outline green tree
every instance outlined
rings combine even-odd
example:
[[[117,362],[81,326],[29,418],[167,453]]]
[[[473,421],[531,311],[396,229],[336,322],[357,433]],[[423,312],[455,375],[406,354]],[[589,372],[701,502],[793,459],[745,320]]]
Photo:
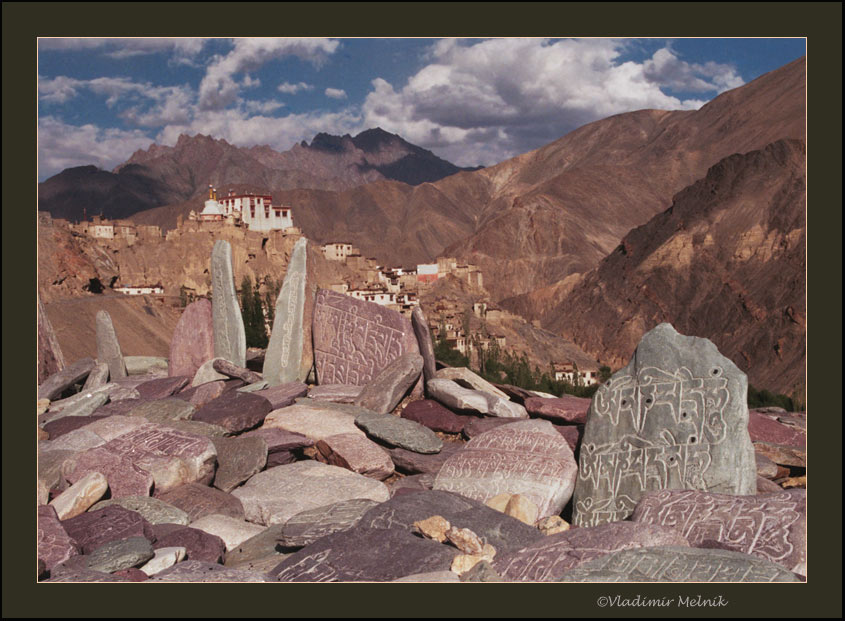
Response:
[[[187,289],[185,285],[181,285],[180,288],[180,292],[179,296],[180,306],[183,308],[187,307],[188,301]]]
[[[268,341],[267,337],[261,300],[257,286],[254,288],[251,280],[246,274],[242,281],[240,293],[240,300],[247,347],[266,347]]]
[[[446,341],[445,330],[441,329],[439,338],[435,341],[433,340],[435,359],[447,365],[461,367],[469,367],[469,362],[468,358],[455,349]]]
[[[599,368],[599,379],[600,383],[606,382],[612,376],[612,371],[610,367],[606,365],[601,365]]]

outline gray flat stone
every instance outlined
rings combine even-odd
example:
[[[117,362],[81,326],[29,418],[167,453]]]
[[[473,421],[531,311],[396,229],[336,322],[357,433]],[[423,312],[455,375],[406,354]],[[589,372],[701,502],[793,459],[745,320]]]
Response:
[[[478,391],[486,397],[488,404],[488,408],[487,415],[502,418],[510,418],[525,419],[529,418],[529,414],[523,406],[508,399],[482,391]]]
[[[260,436],[225,438],[216,438],[212,440],[217,451],[217,458],[218,466],[214,480],[214,486],[225,492],[229,492],[263,469],[267,462],[268,448],[267,442]]]
[[[52,401],[56,400],[63,392],[75,384],[85,379],[97,364],[93,358],[83,358],[47,377],[39,387],[37,394],[37,399],[48,399]]]
[[[624,519],[630,515],[644,492],[663,489],[690,489],[750,496],[756,491],[756,472],[754,450],[748,433],[747,378],[732,362],[720,354],[710,340],[679,335],[669,324],[661,324],[643,336],[628,366],[614,374],[594,395],[580,448],[579,471],[574,497],[573,524],[580,526],[591,526]]]
[[[366,512],[378,505],[378,502],[368,499],[352,499],[304,511],[293,516],[278,527],[278,534],[276,541],[281,548],[286,549],[300,548],[310,544],[325,536],[354,527],[361,519]]]
[[[160,572],[149,578],[148,582],[274,582],[275,580],[264,574],[241,569],[227,568],[219,564],[190,559],[176,564],[171,567]]]
[[[154,556],[152,544],[144,537],[134,536],[126,539],[108,542],[91,552],[87,559],[89,569],[107,573],[138,566],[145,563]]]
[[[433,488],[436,473],[422,473],[404,476],[388,483],[390,491],[391,497],[404,494],[430,490]]]
[[[223,564],[227,567],[248,569],[257,561],[264,561],[272,556],[276,563],[267,568],[268,572],[288,555],[278,548],[276,540],[282,532],[283,524],[278,524],[263,529],[261,532],[242,542],[226,553]]]
[[[326,384],[311,386],[308,390],[307,396],[318,401],[326,401],[330,402],[352,404],[361,392],[363,390],[363,386],[344,384]]]
[[[365,430],[369,436],[373,437],[391,446],[428,454],[440,452],[444,442],[429,429],[413,421],[388,414],[360,413],[355,419],[355,424]]]
[[[41,441],[39,444],[39,451],[42,455],[54,451],[70,451],[77,453],[106,444],[105,440],[86,426],[82,428],[66,433],[55,440]]]
[[[326,402],[305,403],[297,402],[296,404],[270,412],[263,421],[262,429],[269,429],[276,428],[304,435],[315,442],[329,436],[344,433],[356,433],[364,437],[365,433],[355,425],[355,416],[363,410],[356,408],[356,413],[326,407],[330,405],[339,405]]]
[[[116,505],[138,513],[152,525],[164,523],[188,525],[190,520],[186,512],[160,499],[147,496],[126,496],[121,498],[104,500],[93,505],[88,511],[92,512],[97,511],[109,506]]]
[[[192,420],[218,425],[233,433],[239,433],[259,426],[271,411],[272,407],[271,403],[257,393],[243,393],[232,390],[206,404],[194,413]]]
[[[199,421],[189,420],[170,420],[165,422],[161,423],[162,426],[171,428],[188,434],[211,438],[217,438],[229,436],[231,432],[224,428],[216,425]]]
[[[236,390],[240,392],[256,392],[264,390],[268,387],[268,382],[262,379],[237,389]]]
[[[70,416],[89,417],[108,401],[110,396],[105,392],[87,392],[85,393],[80,393],[80,398],[73,403],[56,412],[52,411],[48,411],[42,418],[42,427],[48,423]]]
[[[96,327],[97,357],[98,361],[107,363],[109,370],[109,375],[112,380],[122,378],[127,376],[124,360],[115,330],[110,316],[108,312],[104,310],[99,310],[96,315]]]
[[[402,399],[416,383],[420,377],[423,365],[423,358],[417,352],[409,352],[396,359],[378,373],[370,382],[366,384],[353,404],[373,411],[379,414],[387,414],[393,411]]]
[[[418,304],[412,311],[411,319],[412,327],[416,336],[419,349],[424,361],[423,370],[424,383],[434,378],[436,373],[436,365],[432,339],[428,323],[421,308]]]
[[[233,273],[231,245],[228,241],[218,239],[213,246],[211,258],[213,332],[214,336],[214,355],[225,359],[240,367],[246,367],[246,341],[243,321],[236,293]]]
[[[202,364],[215,356],[214,351],[214,339],[212,305],[209,300],[202,298],[187,305],[176,326],[171,341],[168,362],[168,374],[172,376],[180,376],[184,375],[194,377]]]
[[[198,529],[219,537],[223,540],[227,551],[232,549],[244,541],[262,532],[264,527],[244,521],[244,520],[218,514],[209,514],[191,523],[191,527]]]
[[[166,423],[176,420],[189,420],[194,414],[197,408],[189,402],[174,397],[174,398],[157,399],[143,402],[128,412],[127,415],[133,417],[143,417],[148,421],[154,423]]]
[[[454,411],[461,412],[471,411],[480,414],[488,414],[489,409],[488,400],[482,392],[462,387],[452,380],[436,378],[426,382],[426,393],[430,398],[434,399]]]
[[[477,390],[483,392],[508,400],[509,396],[504,392],[466,367],[445,367],[436,371],[435,378],[448,379],[467,389]]]
[[[444,442],[440,451],[435,454],[424,454],[401,448],[388,448],[387,451],[397,470],[404,473],[411,474],[429,473],[435,475],[438,473],[447,459],[463,448],[461,443]]]

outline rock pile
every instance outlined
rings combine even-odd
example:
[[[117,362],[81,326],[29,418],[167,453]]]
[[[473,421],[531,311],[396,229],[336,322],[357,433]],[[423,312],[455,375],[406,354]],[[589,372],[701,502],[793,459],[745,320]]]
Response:
[[[593,400],[545,397],[511,386],[491,384],[467,369],[436,369],[425,319],[418,308],[410,322],[392,310],[311,286],[304,243],[296,249],[277,303],[274,327],[262,374],[246,368],[243,324],[234,294],[230,250],[220,241],[211,253],[215,303],[199,300],[186,308],[173,336],[169,360],[124,356],[106,312],[97,315],[98,358],[65,363],[52,335],[45,332],[39,391],[38,538],[39,581],[68,581],[311,581],[795,581],[806,575],[806,492],[794,487],[805,466],[805,416],[770,410],[747,411],[745,376],[708,341],[680,336],[666,323],[645,334],[630,364],[599,389]]]

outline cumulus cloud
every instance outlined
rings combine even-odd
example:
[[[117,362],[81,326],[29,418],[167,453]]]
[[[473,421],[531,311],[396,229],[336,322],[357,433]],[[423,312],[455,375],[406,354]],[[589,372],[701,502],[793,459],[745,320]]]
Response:
[[[327,97],[335,99],[346,99],[347,97],[345,90],[333,88],[330,87],[325,89],[324,93]]]
[[[55,51],[102,50],[106,56],[116,59],[122,59],[156,53],[171,53],[177,62],[187,62],[200,53],[208,39],[204,38],[185,37],[181,38],[79,38],[43,37],[38,39],[38,45],[39,51]]]
[[[302,82],[298,82],[297,84],[293,84],[288,82],[284,82],[277,87],[277,91],[288,94],[295,94],[301,91],[311,91],[315,88],[313,85]]]
[[[83,84],[83,81],[64,76],[61,76],[51,79],[38,75],[38,96],[41,101],[52,103],[63,103],[76,97],[80,88]]]
[[[290,56],[295,56],[307,61],[318,67],[337,49],[339,42],[335,40],[310,38],[246,38],[235,39],[232,51],[225,55],[216,55],[208,67],[199,87],[199,104],[201,109],[207,110],[222,109],[236,101],[239,88],[233,77],[237,74],[256,70],[269,60]]]
[[[643,64],[643,74],[646,79],[660,86],[678,91],[701,92],[715,92],[719,93],[743,85],[744,81],[736,73],[736,69],[729,65],[710,62],[703,64],[688,63],[680,59],[667,47],[656,51],[652,57]]]

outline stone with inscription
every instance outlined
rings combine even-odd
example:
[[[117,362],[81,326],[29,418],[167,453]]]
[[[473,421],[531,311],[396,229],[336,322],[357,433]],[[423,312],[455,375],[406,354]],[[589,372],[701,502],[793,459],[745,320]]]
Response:
[[[455,528],[469,528],[485,542],[495,547],[500,552],[518,550],[543,538],[542,534],[535,528],[473,500],[448,492],[433,490],[422,490],[414,493],[396,495],[389,500],[369,510],[362,518],[356,528],[361,528],[414,531],[413,524],[435,515],[441,516]],[[451,548],[453,557],[455,551]]]
[[[116,414],[104,417],[92,416],[90,424],[85,426],[86,429],[95,433],[107,442],[123,434],[145,425],[150,424],[145,419]]]
[[[229,379],[229,377],[214,370],[213,365],[218,358],[213,358],[204,362],[200,365],[192,379],[191,388],[200,386],[210,382],[225,381]]]
[[[510,399],[509,395],[504,392],[466,367],[445,367],[436,371],[435,376],[437,378],[451,380],[464,388],[481,391],[505,399]]]
[[[376,438],[387,445],[425,454],[437,453],[442,449],[443,441],[439,438],[428,428],[413,421],[388,414],[379,414],[372,412],[365,412],[355,417],[355,424],[363,429],[370,436]]]
[[[97,364],[88,376],[82,388],[81,392],[85,392],[105,385],[109,379],[109,368],[107,363],[103,362],[98,362]]]
[[[332,503],[357,498],[364,498],[380,502],[389,499],[388,488],[380,482],[339,467],[327,465],[314,461],[302,461],[265,470],[254,476],[243,486],[231,493],[243,503],[246,520],[267,526],[283,522],[300,512]]]
[[[189,558],[162,571],[149,578],[148,582],[275,582],[275,580],[262,573],[242,569],[228,568],[218,564]]]
[[[153,476],[148,472],[140,467],[130,458],[116,453],[102,447],[97,447],[86,451],[74,459],[75,465],[66,476],[69,482],[74,483],[93,472],[101,472],[107,479],[111,498],[116,499],[137,496],[148,496],[153,484]]]
[[[366,476],[382,481],[394,473],[394,466],[390,457],[384,449],[367,438],[356,434],[338,434],[319,440],[316,444],[317,451],[316,459],[324,463],[341,467]]]
[[[591,400],[586,398],[581,398],[570,395],[566,395],[556,398],[531,397],[526,399],[524,405],[530,415],[539,417],[562,423],[577,423],[582,424],[586,422],[587,414]]]
[[[750,436],[753,443],[760,442],[765,442],[796,447],[803,449],[806,447],[806,433],[802,428],[780,422],[776,414],[762,412],[758,410],[750,410],[748,427]]]
[[[124,539],[107,542],[90,553],[87,558],[88,569],[109,573],[141,565],[153,558],[154,554],[152,545],[146,537],[135,536]]]
[[[631,517],[632,521],[677,528],[693,547],[702,547],[705,542],[712,541],[721,544],[723,548],[749,554],[779,564],[792,571],[800,564],[806,562],[806,490],[794,490],[748,496],[738,496],[683,490],[663,490],[644,494]]]
[[[431,490],[433,486],[436,474],[430,473],[423,473],[404,476],[400,478],[387,481],[391,497],[411,493],[422,491]]]
[[[261,436],[243,437],[233,438],[218,438],[212,439],[216,449],[218,466],[214,480],[213,486],[227,493],[263,469],[267,462],[268,448],[267,442]]]
[[[294,462],[303,457],[303,449],[314,445],[314,441],[301,434],[287,431],[283,429],[262,427],[242,434],[240,438],[255,437],[261,437],[266,443],[268,448],[266,468]]]
[[[65,361],[56,335],[39,295],[37,295],[37,382],[42,383],[51,375],[60,371],[65,367]]]
[[[214,349],[214,338],[212,308],[212,304],[208,299],[202,298],[187,305],[180,318],[175,328],[171,339],[168,363],[168,374],[174,376],[186,375],[193,377],[202,364],[215,356]]]
[[[185,525],[189,524],[189,518],[186,512],[158,498],[140,496],[125,496],[121,498],[103,500],[90,507],[89,512],[100,510],[112,505],[117,505],[140,514],[152,525],[166,523]]]
[[[367,511],[376,506],[378,502],[368,499],[353,499],[334,503],[301,512],[288,519],[281,527],[276,541],[282,549],[294,549],[306,546],[323,537],[334,533],[353,528]]]
[[[232,435],[231,432],[220,426],[199,421],[189,420],[169,420],[161,423],[161,426],[166,427],[194,435],[212,438],[226,437]]]
[[[181,391],[190,381],[192,377],[185,375],[159,378],[144,382],[135,387],[139,394],[141,399],[155,400],[169,397]]]
[[[155,550],[165,548],[180,547],[185,548],[188,559],[212,563],[217,563],[221,561],[225,552],[225,545],[222,538],[191,527],[174,524],[160,524],[153,527],[156,539],[153,545]]]
[[[216,455],[216,451],[211,441],[207,438],[185,433],[169,427],[148,423],[115,438],[104,445],[105,449],[134,461],[136,465],[153,475],[156,495],[183,484],[203,479],[214,471]]]
[[[105,441],[97,434],[85,427],[64,434],[55,440],[39,441],[39,453],[42,455],[55,451],[71,451],[78,453],[105,444]]]
[[[463,448],[463,444],[452,442],[444,442],[440,452],[433,454],[425,454],[401,448],[390,448],[386,449],[397,470],[407,474],[430,473],[436,475],[442,467],[446,460]]]
[[[191,419],[197,409],[194,405],[184,400],[173,397],[146,401],[138,405],[127,413],[128,416],[135,417],[142,417],[152,423],[165,423],[174,420],[186,420]]]
[[[452,380],[436,378],[426,382],[426,394],[452,410],[458,412],[474,412],[478,414],[488,414],[489,408],[486,393],[479,391],[462,387]]]
[[[318,289],[313,320],[313,332],[314,352],[318,384],[346,384],[365,385],[394,360],[409,352],[419,352],[416,338],[409,320],[396,311],[329,290]]]
[[[621,520],[629,516],[645,491],[666,489],[690,489],[740,495],[754,494],[756,486],[754,450],[748,432],[747,377],[707,339],[682,336],[665,322],[644,335],[628,365],[613,375],[594,395],[580,448],[579,470],[574,497],[573,524],[583,527]]]
[[[295,403],[296,399],[303,397],[307,394],[309,388],[305,383],[299,382],[290,382],[268,387],[257,392],[257,394],[268,400],[274,410],[286,407]]]
[[[273,407],[270,402],[256,393],[244,393],[233,390],[204,405],[194,413],[192,420],[214,424],[222,427],[234,433],[238,433],[260,426]]]
[[[59,519],[53,506],[49,505],[42,505],[37,508],[37,558],[44,561],[46,570],[51,570],[54,566],[67,560],[73,556],[78,555],[80,551],[76,541],[69,536]]]
[[[86,393],[84,397],[58,411],[50,411],[41,418],[43,425],[69,416],[80,417],[89,417],[108,401],[109,397],[107,393],[103,392],[94,392],[90,393]]]
[[[88,554],[105,543],[134,536],[141,536],[155,542],[152,526],[138,513],[119,506],[108,506],[102,509],[92,512],[87,512],[63,522],[63,526],[70,537],[77,542],[83,554]]]
[[[107,478],[100,472],[89,472],[74,483],[49,503],[54,508],[60,520],[70,519],[83,513],[106,493],[108,487]]]
[[[277,539],[282,532],[283,524],[278,524],[266,528],[260,527],[260,532],[241,542],[225,553],[223,564],[227,567],[250,569],[260,563],[270,563],[265,559],[272,558],[276,562],[270,567],[265,568],[268,570],[273,568],[288,555],[277,544]]]
[[[560,582],[688,582],[709,583],[734,582],[800,582],[795,574],[774,563],[735,551],[667,546],[621,550],[584,563],[561,576]]]
[[[504,398],[488,393],[481,391],[477,391],[484,396],[488,402],[488,408],[487,415],[495,417],[505,418],[528,419],[529,415],[524,406]]]
[[[521,494],[537,505],[540,517],[559,514],[572,495],[577,469],[571,448],[549,421],[531,420],[511,424],[486,432],[467,443],[465,447],[447,460],[438,473],[434,488],[457,493],[484,502],[502,493]]]
[[[393,411],[402,399],[419,380],[423,365],[423,358],[417,352],[409,352],[394,360],[378,373],[371,381],[367,383],[353,403],[358,406],[371,410],[379,414],[387,414]]]
[[[536,529],[539,539],[521,549],[501,552],[494,560],[493,567],[504,579],[525,582],[551,582],[559,580],[563,575],[583,562],[623,549],[659,546],[689,546],[688,542],[677,530],[667,527],[622,521],[590,528],[577,528],[550,535],[543,535]]]
[[[426,319],[421,307],[418,305],[413,308],[411,319],[412,327],[416,336],[419,349],[424,361],[423,372],[424,383],[435,377],[436,369],[436,362],[434,353],[432,336]]]
[[[54,490],[61,491],[67,488],[68,484],[64,477],[63,472],[65,462],[72,461],[73,457],[79,453],[69,450],[57,450],[47,452],[39,453],[37,466],[38,470],[38,480],[42,482],[46,486],[48,490]]]
[[[468,416],[469,420],[462,430],[462,434],[468,441],[486,432],[504,425],[520,422],[519,419],[493,418],[487,417],[480,418]]]
[[[420,537],[407,530],[397,529],[374,529],[357,527],[325,536],[288,557],[270,572],[282,582],[391,581],[410,574],[448,570],[455,553],[454,548]]]
[[[267,429],[277,428],[304,435],[315,442],[329,436],[344,433],[354,433],[365,437],[364,432],[355,425],[355,418],[360,411],[358,407],[352,412],[326,407],[328,405],[340,405],[323,402],[316,402],[312,404],[297,402],[296,404],[270,412],[265,419],[262,428]]]
[[[127,376],[124,360],[115,330],[110,316],[108,312],[104,310],[99,310],[96,315],[96,328],[97,358],[99,362],[104,362],[108,365],[110,378],[113,380]]]
[[[449,433],[461,433],[466,425],[479,418],[456,414],[433,400],[425,399],[408,403],[401,413],[402,418],[406,418],[423,425],[434,431]]]
[[[55,402],[64,392],[75,384],[85,379],[97,364],[93,358],[83,358],[47,377],[39,387],[37,394],[37,399],[48,399]]]
[[[220,514],[239,519],[244,519],[244,508],[240,500],[231,494],[197,483],[190,483],[165,492],[158,496],[159,499],[186,512],[191,522],[195,521],[207,515],[214,514]]]
[[[223,358],[240,367],[246,367],[246,342],[244,324],[236,293],[233,273],[231,244],[227,241],[218,239],[214,244],[211,257],[212,297],[212,311],[214,343],[214,356]]]
[[[754,450],[757,454],[761,454],[777,464],[783,466],[806,467],[806,448],[758,441],[753,444]]]
[[[330,402],[352,404],[361,392],[364,386],[345,384],[323,384],[309,387],[307,395],[310,398],[319,401],[326,401]]]
[[[227,551],[234,549],[237,545],[263,531],[264,527],[225,515],[217,514],[209,514],[191,523],[191,527],[219,537],[223,540]]]
[[[85,555],[77,555],[53,567],[50,573],[50,578],[44,582],[128,582],[132,580],[125,577],[114,574],[89,569],[87,565],[89,558]]]

